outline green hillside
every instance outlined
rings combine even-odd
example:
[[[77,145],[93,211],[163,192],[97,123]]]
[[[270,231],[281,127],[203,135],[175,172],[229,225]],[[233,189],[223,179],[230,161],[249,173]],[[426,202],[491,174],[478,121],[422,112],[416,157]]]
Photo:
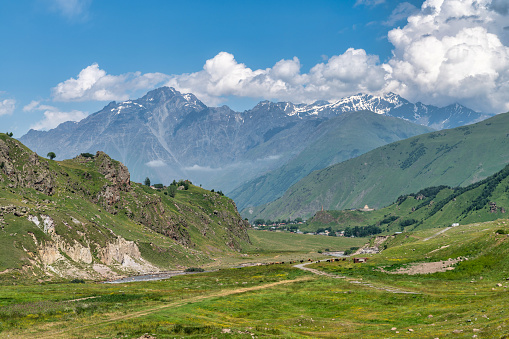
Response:
[[[456,224],[464,225],[479,222],[493,221],[502,218],[507,218],[509,210],[509,164],[501,171],[483,180],[465,187],[452,188],[445,186],[433,187],[422,190],[414,194],[400,196],[396,202],[382,209],[371,211],[354,210],[332,211],[318,211],[301,229],[305,231],[314,231],[320,228],[330,229],[334,231],[350,229],[348,233],[362,230],[366,226],[377,227],[381,233],[447,227]]]
[[[0,279],[33,276],[39,278],[62,278],[79,277],[91,279],[195,266],[211,261],[214,256],[234,255],[249,241],[245,222],[240,217],[233,202],[223,195],[189,185],[187,189],[177,190],[173,198],[169,189],[158,190],[139,184],[131,182],[129,172],[125,166],[99,151],[96,155],[89,154],[60,162],[44,159],[31,151],[16,140],[0,133]]]
[[[288,189],[282,197],[271,203],[255,208],[244,210],[242,214],[251,219],[258,218],[273,219],[284,218],[309,217],[323,207],[328,210],[338,210],[350,208],[360,208],[367,204],[371,207],[378,208],[389,205],[401,195],[408,194],[432,186],[447,185],[452,187],[465,186],[482,179],[502,169],[509,161],[509,114],[505,113],[476,124],[448,130],[439,131],[417,136],[383,146],[357,157],[312,173]]]
[[[283,195],[288,188],[313,171],[322,169],[326,167],[360,155],[373,149],[389,143],[432,131],[430,128],[405,121],[401,119],[385,116],[367,111],[359,111],[357,112],[349,112],[321,123],[316,132],[317,139],[297,155],[281,167],[246,183],[233,191],[229,195],[236,203],[240,210],[248,206],[256,206],[273,201]]]

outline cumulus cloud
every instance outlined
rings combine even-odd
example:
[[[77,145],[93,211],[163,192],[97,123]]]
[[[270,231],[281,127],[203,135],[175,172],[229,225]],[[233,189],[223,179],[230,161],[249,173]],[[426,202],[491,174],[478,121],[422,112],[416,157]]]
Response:
[[[509,110],[507,98],[509,94],[509,50],[507,46],[509,19],[506,1],[494,0],[426,0],[419,10],[407,2],[399,4],[388,19],[386,24],[393,24],[407,16],[408,23],[403,27],[391,30],[387,35],[394,48],[392,57],[386,64],[380,64],[377,56],[370,55],[361,49],[349,49],[342,54],[333,56],[311,68],[310,73],[300,73],[301,66],[298,58],[278,61],[272,68],[253,70],[235,60],[233,55],[222,52],[206,62],[203,70],[195,73],[173,76],[167,84],[183,91],[195,93],[208,104],[217,104],[225,97],[232,95],[301,102],[310,102],[321,99],[329,101],[360,92],[375,94],[392,91],[414,101],[443,105],[459,102],[479,111],[498,112]],[[377,5],[380,1],[358,0],[357,5]]]
[[[205,63],[203,70],[195,73],[172,76],[166,85],[174,87],[183,92],[192,92],[208,104],[218,104],[226,96],[259,97],[267,99],[289,100],[297,102],[311,102],[319,99],[328,100],[338,99],[345,95],[366,91],[377,91],[382,89],[386,72],[380,63],[377,56],[368,55],[363,49],[349,49],[343,54],[331,57],[326,62],[317,64],[307,73],[300,73],[301,65],[297,56],[290,60],[280,60],[272,68],[255,70],[250,69],[246,65],[237,62],[232,54],[225,52],[220,53]]]
[[[32,111],[43,111],[44,117],[43,119],[30,126],[30,128],[37,130],[48,130],[52,129],[56,127],[60,124],[64,122],[71,121],[79,121],[85,118],[88,114],[84,112],[76,110],[73,110],[69,112],[62,112],[57,108],[52,106],[46,105],[41,105],[36,101],[32,101],[31,103],[25,106],[23,110],[27,112]]]
[[[504,111],[509,110],[507,98],[509,94],[509,48],[503,44],[499,37],[503,24],[507,19],[492,9],[490,0],[426,0],[422,6],[420,12],[410,17],[405,27],[391,30],[388,35],[390,41],[394,46],[393,57],[385,67],[389,74],[387,88],[411,100],[420,100],[437,104],[448,104],[458,101],[474,109],[485,111]]]
[[[109,75],[96,64],[86,67],[77,76],[60,83],[53,90],[54,101],[125,100],[138,90],[149,90],[159,85],[165,84],[185,93],[191,92],[208,105],[219,105],[232,96],[309,103],[318,100],[332,101],[360,92],[374,94],[392,91],[412,101],[421,101],[428,104],[446,105],[458,102],[474,109],[486,112],[500,112],[509,110],[509,28],[509,9],[506,0],[426,0],[419,10],[408,2],[399,3],[385,23],[393,25],[406,17],[407,21],[403,27],[390,30],[387,40],[393,45],[392,56],[386,63],[380,63],[378,56],[368,54],[365,50],[350,48],[340,54],[325,58],[304,73],[299,58],[284,59],[265,69],[252,69],[235,59],[234,55],[223,51],[205,62],[202,69],[193,73],[170,75],[155,73],[142,74],[138,72],[118,75]],[[373,6],[384,2],[380,0],[358,0],[356,4]]]
[[[127,100],[130,94],[139,90],[148,90],[168,79],[168,76],[161,73],[151,73],[141,74],[140,72],[128,73],[116,76],[107,74],[104,70],[100,69],[98,64],[94,63],[81,71],[76,79],[72,78],[60,83],[52,89],[52,96],[55,101],[87,101],[91,100],[98,101]]]
[[[0,116],[5,115],[9,115],[13,113],[15,109],[16,104],[16,100],[12,99],[3,99],[5,100],[0,100]]]

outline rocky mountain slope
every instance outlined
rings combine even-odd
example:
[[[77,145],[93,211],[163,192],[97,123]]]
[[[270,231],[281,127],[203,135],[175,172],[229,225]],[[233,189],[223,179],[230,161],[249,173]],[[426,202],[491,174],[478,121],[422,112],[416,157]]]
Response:
[[[208,107],[191,94],[183,94],[171,88],[163,87],[150,92],[142,98],[118,103],[112,102],[100,111],[77,123],[69,121],[48,132],[31,130],[19,140],[40,154],[55,152],[58,159],[72,158],[83,152],[95,153],[98,149],[127,165],[135,181],[141,181],[148,176],[154,181],[168,183],[174,179],[187,178],[206,187],[220,189],[228,193],[241,184],[266,172],[280,167],[318,139],[318,129],[332,117],[359,110],[370,110],[382,115],[400,117],[410,121],[437,128],[447,128],[474,122],[485,117],[459,105],[441,108],[420,104],[413,104],[394,94],[378,97],[363,95],[352,96],[334,103],[319,102],[309,105],[284,102],[276,103],[265,101],[245,112],[235,112],[226,106],[220,107]],[[342,145],[323,145],[327,147],[334,147],[340,153]],[[359,131],[359,137],[364,138],[369,134]]]
[[[96,279],[135,273],[150,272],[188,266],[194,266],[211,261],[214,256],[233,254],[249,241],[246,231],[246,222],[240,218],[233,201],[219,194],[189,184],[189,190],[179,190],[173,198],[169,191],[155,189],[131,182],[129,172],[123,164],[112,159],[103,152],[81,155],[70,160],[58,162],[42,158],[14,139],[0,133],[0,277],[33,276],[41,279],[74,277]]]
[[[452,187],[465,186],[487,177],[500,170],[509,162],[509,136],[507,132],[509,124],[509,113],[504,113],[472,125],[434,132],[385,145],[360,156],[312,173],[294,185],[278,200],[263,206],[243,210],[244,215],[250,218],[262,218],[274,220],[281,218],[309,217],[322,208],[330,210],[339,210],[349,208],[361,208],[367,204],[371,207],[380,208],[391,204],[398,196],[415,192],[430,186],[447,185]]]

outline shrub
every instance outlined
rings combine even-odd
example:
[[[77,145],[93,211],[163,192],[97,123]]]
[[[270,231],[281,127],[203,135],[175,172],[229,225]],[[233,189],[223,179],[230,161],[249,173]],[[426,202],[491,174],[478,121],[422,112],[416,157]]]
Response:
[[[89,158],[94,158],[94,155],[90,153],[82,153],[80,154],[82,157]]]
[[[503,235],[508,234],[506,230],[503,229],[499,229],[494,233]]]
[[[349,255],[353,253],[359,249],[359,247],[352,247],[349,249],[344,251],[344,255]]]
[[[82,279],[74,279],[69,282],[71,283],[83,284],[86,282]]]
[[[195,267],[192,267],[188,268],[184,271],[187,272],[204,272],[204,269],[203,268]]]
[[[409,226],[418,222],[418,220],[414,219],[408,219],[400,221],[400,225],[403,227]]]

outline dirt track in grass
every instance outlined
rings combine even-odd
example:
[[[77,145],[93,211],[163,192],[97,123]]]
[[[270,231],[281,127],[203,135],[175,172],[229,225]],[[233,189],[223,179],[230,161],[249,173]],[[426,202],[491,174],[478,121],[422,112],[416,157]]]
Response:
[[[67,326],[70,324],[64,323],[54,323],[46,325],[45,328],[34,328],[35,331],[31,333],[2,333],[2,335],[11,335],[12,338],[68,338],[83,337],[83,333],[88,328],[96,328],[110,323],[142,317],[156,312],[166,308],[173,308],[178,307],[192,303],[196,303],[208,299],[227,296],[237,294],[271,288],[280,285],[288,284],[305,281],[314,279],[313,277],[307,276],[298,278],[291,280],[285,280],[267,284],[230,290],[225,290],[210,294],[202,295],[156,306],[139,311],[120,315],[116,314],[110,315],[104,314],[101,319],[94,319],[94,322],[73,327],[68,327],[61,329],[54,329],[58,326]]]

